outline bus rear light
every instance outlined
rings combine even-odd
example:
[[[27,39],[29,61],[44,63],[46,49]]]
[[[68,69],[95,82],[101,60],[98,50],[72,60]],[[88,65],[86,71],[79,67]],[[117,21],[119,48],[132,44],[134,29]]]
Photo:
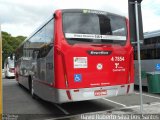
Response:
[[[125,87],[125,85],[122,85],[121,88]]]
[[[130,85],[128,85],[127,88],[127,94],[128,94],[130,89]]]
[[[62,50],[57,49],[57,53],[61,56],[62,60],[63,69],[64,73],[64,76],[66,88],[68,88],[69,87],[68,82],[67,76],[66,67],[65,59],[64,54],[60,51]]]
[[[77,90],[74,90],[74,92],[79,92],[79,89],[75,89]]]
[[[69,100],[72,100],[71,97],[70,91],[68,90],[67,89],[66,93]]]

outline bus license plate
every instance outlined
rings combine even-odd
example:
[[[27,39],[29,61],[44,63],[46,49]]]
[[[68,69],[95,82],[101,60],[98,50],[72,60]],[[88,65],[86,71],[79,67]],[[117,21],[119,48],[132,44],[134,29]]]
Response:
[[[100,96],[107,95],[107,90],[95,90],[94,93],[95,96]]]

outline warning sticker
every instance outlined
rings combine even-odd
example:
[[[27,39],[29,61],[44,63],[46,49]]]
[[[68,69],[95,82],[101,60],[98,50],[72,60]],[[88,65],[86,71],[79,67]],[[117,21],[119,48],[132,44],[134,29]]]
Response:
[[[87,61],[87,57],[75,57],[73,58],[74,64],[74,68],[87,68],[88,66]]]
[[[74,81],[77,82],[81,82],[82,79],[82,75],[80,74],[74,74]]]

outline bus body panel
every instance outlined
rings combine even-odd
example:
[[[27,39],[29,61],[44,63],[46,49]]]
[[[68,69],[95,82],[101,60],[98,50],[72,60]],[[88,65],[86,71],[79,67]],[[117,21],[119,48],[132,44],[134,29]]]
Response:
[[[56,29],[55,38],[56,36],[55,47],[55,51],[57,52],[55,55],[55,76],[56,81],[55,83],[55,87],[61,89],[70,88],[68,89],[77,88],[86,88],[102,86],[106,86],[119,85],[133,83],[133,53],[133,49],[131,45],[130,44],[129,39],[126,40],[127,41],[125,46],[114,45],[92,44],[78,44],[70,45],[68,44],[63,32],[62,19],[62,12],[57,10],[56,15],[56,24],[55,22]],[[77,58],[83,58],[87,61],[86,66],[82,66],[85,68],[74,68],[74,59],[76,59]],[[91,55],[87,52],[91,51],[95,52],[97,51],[104,52],[110,52],[110,54],[108,55]],[[79,82],[75,82],[74,76],[78,75],[82,78]],[[96,67],[100,64],[103,68],[100,70]],[[128,22],[126,18],[127,27],[128,26]],[[128,38],[129,38],[129,33],[128,35],[127,39]]]
[[[19,75],[18,78],[18,83],[22,85],[26,88],[29,89],[29,87],[28,76],[23,76]]]
[[[104,97],[106,98],[121,95],[125,95],[133,93],[134,89],[134,85],[133,83],[131,84],[120,85],[112,86],[105,86],[89,88],[72,89],[66,90],[68,89],[58,89],[51,86],[49,86],[45,84],[43,84],[37,81],[34,81],[34,91],[39,97],[44,99],[44,100],[56,103],[63,103],[79,101],[90,100],[104,98]],[[95,91],[103,91],[101,90],[106,90],[106,92],[102,94],[103,93],[96,94]],[[128,86],[130,86],[129,88],[128,90]],[[43,91],[41,90],[42,88],[43,90]],[[69,95],[67,93],[68,91]]]
[[[84,46],[85,45],[80,46],[80,45],[75,46],[77,45],[73,46],[71,47],[73,48],[67,48],[65,49],[67,50],[63,51],[64,55],[64,58],[63,58],[65,62],[67,79],[68,79],[69,88],[84,88],[102,86],[111,86],[115,85],[128,84],[129,82],[129,75],[130,52],[126,51],[128,50],[122,47],[116,46],[105,48],[106,47],[99,49],[95,47],[92,47],[92,45]],[[88,55],[87,51],[108,51],[112,53],[109,55],[104,56],[102,55]],[[77,66],[74,64],[78,64],[75,59],[85,60],[87,62],[83,67],[85,68],[74,68]],[[78,75],[81,77],[79,81],[74,80],[76,79],[76,75]],[[100,65],[101,68],[100,69],[98,65]]]

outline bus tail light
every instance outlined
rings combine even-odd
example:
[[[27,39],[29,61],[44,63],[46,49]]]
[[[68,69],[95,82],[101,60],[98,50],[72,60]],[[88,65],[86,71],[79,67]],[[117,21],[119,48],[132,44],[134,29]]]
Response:
[[[57,49],[57,53],[61,56],[62,60],[63,69],[64,73],[65,84],[68,89],[68,82],[66,69],[66,65],[64,55],[59,49]]]
[[[70,91],[68,90],[67,89],[66,93],[69,100],[72,100],[71,97]]]
[[[74,92],[79,92],[79,89],[75,89]]]
[[[127,88],[127,94],[128,94],[130,89],[130,85],[128,85]]]

